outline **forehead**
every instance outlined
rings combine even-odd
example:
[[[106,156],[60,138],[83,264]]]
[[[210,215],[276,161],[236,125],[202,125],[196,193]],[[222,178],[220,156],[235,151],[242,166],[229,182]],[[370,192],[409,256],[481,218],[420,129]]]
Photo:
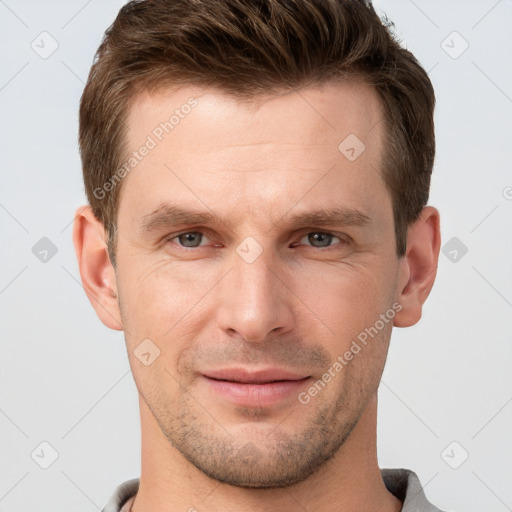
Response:
[[[360,82],[348,81],[259,96],[251,100],[240,101],[216,89],[191,86],[161,90],[151,94],[143,93],[134,98],[128,115],[126,140],[129,154],[148,147],[124,179],[121,190],[120,205],[127,201],[139,216],[147,214],[155,205],[169,200],[190,201],[199,205],[213,202],[220,208],[234,205],[252,213],[266,210],[277,201],[288,207],[291,202],[299,200],[309,187],[308,198],[338,190],[340,199],[357,201],[376,187],[384,187],[380,175],[383,121],[383,110],[375,89]]]
[[[157,139],[172,134],[172,139],[187,139],[186,126],[194,129],[193,137],[201,142],[201,149],[218,148],[220,143],[232,141],[239,145],[261,143],[282,142],[296,145],[335,144],[343,134],[353,133],[364,139],[371,135],[373,144],[377,142],[382,128],[383,109],[375,89],[366,84],[352,79],[341,82],[327,82],[314,87],[258,95],[245,100],[238,99],[218,89],[195,86],[187,86],[160,89],[150,94],[146,90],[131,99],[127,123],[127,143],[130,148],[136,148],[142,137],[151,134]],[[245,124],[247,130],[239,131],[240,122]]]

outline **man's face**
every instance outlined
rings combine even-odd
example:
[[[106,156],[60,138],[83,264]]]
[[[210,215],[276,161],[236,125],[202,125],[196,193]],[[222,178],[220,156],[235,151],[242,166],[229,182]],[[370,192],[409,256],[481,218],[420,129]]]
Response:
[[[391,198],[380,175],[383,140],[383,110],[375,92],[362,84],[345,83],[268,97],[253,104],[240,103],[213,89],[186,88],[137,97],[128,120],[128,144],[131,152],[148,143],[148,135],[156,144],[128,175],[123,183],[118,214],[117,285],[130,364],[147,413],[152,414],[168,442],[208,476],[233,485],[252,487],[277,487],[296,483],[308,477],[335,453],[353,429],[377,389],[386,358],[392,323],[389,314],[396,299],[399,262],[396,256]],[[336,220],[304,219],[305,215],[321,210],[330,211],[347,212]],[[179,120],[167,134],[156,128],[179,109]],[[186,219],[174,214],[179,209],[211,215],[214,219]],[[361,349],[350,358],[345,356],[355,340]],[[192,108],[182,108],[192,96],[198,102]],[[367,333],[366,345],[357,340],[362,331]]]

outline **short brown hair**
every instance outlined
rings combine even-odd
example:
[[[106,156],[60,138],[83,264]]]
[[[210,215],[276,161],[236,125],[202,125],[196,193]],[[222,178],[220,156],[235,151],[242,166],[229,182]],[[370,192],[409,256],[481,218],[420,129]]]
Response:
[[[435,155],[434,115],[435,95],[429,77],[412,53],[402,47],[392,31],[393,24],[386,19],[380,19],[369,0],[134,0],[123,6],[113,24],[108,28],[98,49],[80,102],[79,125],[79,141],[86,194],[95,216],[103,223],[107,233],[109,256],[115,267],[116,219],[121,182],[105,198],[96,193],[112,178],[126,157],[126,123],[131,101],[141,91],[188,84],[213,86],[236,98],[254,98],[260,95],[352,77],[359,78],[374,87],[384,107],[385,149],[382,158],[382,176],[392,198],[397,257],[405,255],[408,226],[417,219],[429,196],[430,179]]]

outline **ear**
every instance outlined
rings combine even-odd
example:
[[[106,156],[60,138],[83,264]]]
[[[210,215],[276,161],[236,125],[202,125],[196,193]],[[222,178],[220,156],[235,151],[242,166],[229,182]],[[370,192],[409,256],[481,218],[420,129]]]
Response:
[[[440,246],[440,216],[437,209],[427,205],[422,211],[418,220],[408,228],[406,254],[401,258],[399,273],[399,285],[397,291],[397,300],[403,307],[395,316],[393,325],[397,327],[408,327],[414,325],[420,320],[422,313],[422,306],[431,291],[436,276]]]
[[[108,255],[105,230],[101,222],[96,219],[89,204],[76,209],[72,235],[83,287],[100,320],[108,327],[115,330],[123,330],[119,308],[117,287],[115,271]]]

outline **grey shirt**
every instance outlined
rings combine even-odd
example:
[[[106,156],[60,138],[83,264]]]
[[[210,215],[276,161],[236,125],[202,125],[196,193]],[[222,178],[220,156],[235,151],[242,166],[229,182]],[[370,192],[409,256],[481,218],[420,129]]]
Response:
[[[412,470],[405,469],[382,468],[381,473],[386,488],[394,495],[404,503],[400,512],[443,512],[430,503],[426,498],[418,477]],[[139,486],[139,479],[137,478],[125,482],[117,487],[102,512],[129,512],[132,503]]]

